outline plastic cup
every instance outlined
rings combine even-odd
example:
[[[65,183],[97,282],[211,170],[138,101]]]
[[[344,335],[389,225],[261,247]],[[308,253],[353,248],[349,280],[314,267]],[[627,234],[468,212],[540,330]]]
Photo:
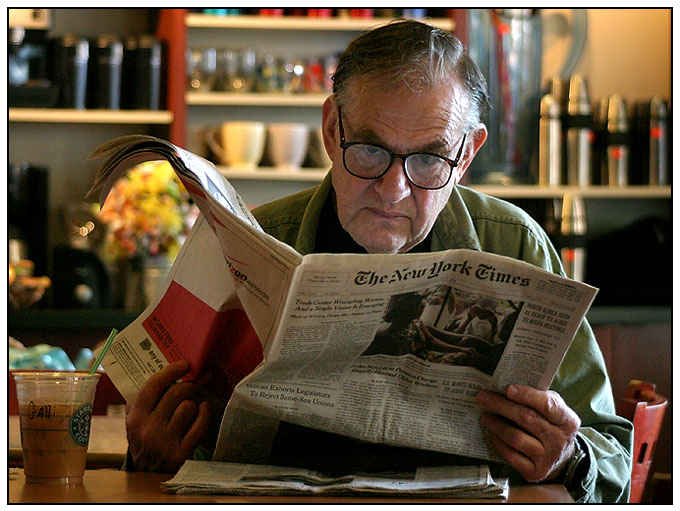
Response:
[[[14,372],[19,409],[24,470],[26,483],[60,485],[74,485],[81,484],[86,464],[86,457],[90,433],[93,400],[99,375],[78,372],[24,371]]]

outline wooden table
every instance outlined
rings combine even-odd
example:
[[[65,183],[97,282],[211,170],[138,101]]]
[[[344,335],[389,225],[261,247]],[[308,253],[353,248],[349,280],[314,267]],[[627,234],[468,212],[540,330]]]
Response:
[[[25,484],[25,478],[22,469],[14,468],[9,470],[8,503],[171,503],[175,504],[190,503],[243,503],[260,504],[283,503],[469,503],[570,503],[574,502],[563,486],[554,484],[544,485],[523,485],[510,488],[509,499],[486,499],[480,500],[424,498],[373,497],[268,496],[186,495],[167,493],[161,488],[160,483],[170,479],[173,475],[138,472],[125,472],[111,469],[87,470],[81,486],[65,487],[31,484]]]

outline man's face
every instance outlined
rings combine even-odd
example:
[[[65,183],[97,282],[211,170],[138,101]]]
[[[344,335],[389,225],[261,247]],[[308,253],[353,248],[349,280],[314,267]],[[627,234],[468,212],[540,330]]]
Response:
[[[337,198],[338,215],[341,224],[357,243],[371,253],[391,253],[406,252],[426,238],[440,212],[448,200],[453,186],[460,180],[480,143],[474,140],[469,145],[472,149],[464,151],[462,159],[446,187],[438,190],[425,190],[411,184],[404,173],[403,160],[396,158],[386,173],[378,179],[360,179],[348,173],[343,165],[343,151],[339,144],[337,104],[330,97],[324,106],[324,140],[332,161],[332,182]],[[349,101],[341,108],[346,141],[377,144],[396,153],[426,151],[454,159],[462,141],[464,124],[462,111],[467,105],[458,86],[448,86],[416,94],[410,91],[388,92],[378,83],[357,82],[353,79],[348,90]]]

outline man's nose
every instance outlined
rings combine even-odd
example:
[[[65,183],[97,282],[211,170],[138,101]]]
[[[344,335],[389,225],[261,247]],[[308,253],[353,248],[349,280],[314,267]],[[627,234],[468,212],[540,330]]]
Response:
[[[375,189],[384,200],[394,203],[401,201],[411,194],[411,184],[406,176],[403,159],[395,157],[386,173],[376,180]]]

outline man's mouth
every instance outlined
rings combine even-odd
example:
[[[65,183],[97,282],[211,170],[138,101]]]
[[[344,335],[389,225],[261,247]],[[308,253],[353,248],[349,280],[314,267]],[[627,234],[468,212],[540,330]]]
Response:
[[[373,215],[386,220],[396,220],[404,218],[408,216],[401,212],[395,211],[389,211],[381,209],[375,208],[367,208],[367,210],[373,214]]]

